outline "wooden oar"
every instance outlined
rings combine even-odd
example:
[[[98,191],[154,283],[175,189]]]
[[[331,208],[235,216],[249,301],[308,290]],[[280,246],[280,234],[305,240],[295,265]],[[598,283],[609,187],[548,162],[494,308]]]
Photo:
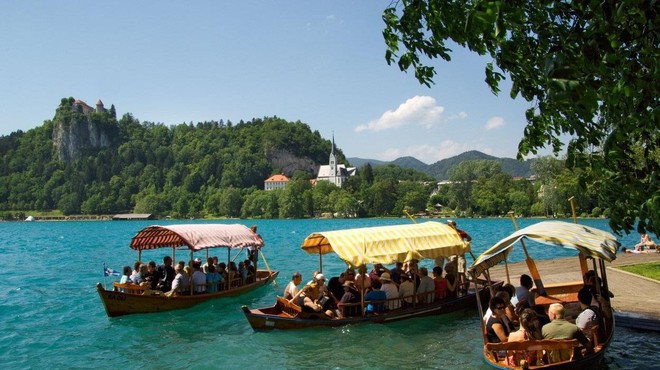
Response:
[[[521,239],[520,242],[526,257],[525,261],[531,274],[535,284],[537,288],[538,295],[544,295],[546,294],[541,278],[534,260],[529,256],[524,240]],[[520,230],[515,219],[513,212],[509,212],[513,223],[516,230]]]
[[[259,248],[259,253],[260,253],[270,275],[272,276],[272,272],[262,251]],[[273,283],[275,287],[275,288],[279,288],[279,287],[276,281],[276,277],[273,278]]]
[[[585,255],[581,252],[580,252],[578,256],[579,256],[579,260],[582,276],[584,276],[588,270],[588,266]],[[571,206],[573,219],[575,224],[577,224],[576,212],[575,207],[574,200],[574,196],[572,196],[568,199],[569,201]],[[585,281],[585,284],[589,283]]]

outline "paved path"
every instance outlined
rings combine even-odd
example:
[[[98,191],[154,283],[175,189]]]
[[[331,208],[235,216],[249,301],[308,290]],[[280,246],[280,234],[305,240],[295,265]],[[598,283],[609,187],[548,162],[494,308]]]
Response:
[[[621,253],[617,255],[617,259],[607,266],[606,272],[610,290],[614,295],[612,306],[618,314],[640,316],[660,323],[660,282],[622,271],[615,267],[648,262],[660,261],[660,253],[652,252],[648,254],[637,254]],[[558,283],[564,281],[580,281],[578,258],[562,258],[560,259],[535,261],[544,284]],[[528,268],[524,262],[509,264],[509,272],[511,283],[515,286],[519,285],[519,276],[524,273],[529,274]],[[501,264],[492,269],[491,276],[495,279],[506,279],[505,265]]]

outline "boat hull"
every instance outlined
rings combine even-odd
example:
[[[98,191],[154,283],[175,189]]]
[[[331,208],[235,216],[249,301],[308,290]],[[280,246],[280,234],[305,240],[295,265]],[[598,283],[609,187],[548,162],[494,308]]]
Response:
[[[151,313],[174,310],[188,308],[207,301],[224,297],[235,296],[243,294],[266,285],[277,277],[278,271],[268,271],[260,270],[258,273],[258,278],[255,282],[220,292],[195,295],[191,295],[172,297],[168,297],[161,295],[149,295],[133,294],[105,289],[100,283],[97,283],[97,290],[108,316],[114,317],[131,314],[146,313]]]
[[[436,302],[415,307],[388,311],[383,313],[358,317],[330,318],[322,314],[316,313],[300,312],[293,316],[285,312],[280,302],[269,307],[250,309],[246,306],[242,306],[243,313],[253,329],[257,331],[264,331],[276,329],[287,330],[320,327],[333,327],[370,322],[375,323],[384,323],[416,317],[445,314],[465,309],[474,309],[476,305],[476,294],[472,293],[461,297],[452,299],[446,299]],[[480,294],[482,299],[486,301],[489,299],[489,289],[481,289]]]

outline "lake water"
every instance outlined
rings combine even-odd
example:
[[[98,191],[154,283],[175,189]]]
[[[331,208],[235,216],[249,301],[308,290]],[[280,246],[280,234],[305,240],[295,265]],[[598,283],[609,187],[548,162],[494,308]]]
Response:
[[[410,223],[408,219],[362,219],[358,220],[246,220],[217,222],[255,224],[266,242],[265,255],[270,268],[281,270],[278,289],[271,285],[242,296],[208,302],[190,309],[143,315],[132,315],[108,319],[95,289],[95,283],[105,281],[102,273],[103,263],[117,270],[134,262],[138,255],[128,247],[132,235],[155,221],[122,222],[102,221],[76,222],[0,222],[0,322],[0,364],[9,369],[39,368],[72,369],[107,368],[135,369],[148,367],[180,369],[195,368],[320,368],[357,369],[370,368],[438,368],[443,369],[488,368],[481,360],[482,341],[479,333],[476,309],[444,316],[413,319],[384,325],[375,324],[297,331],[253,332],[239,309],[243,303],[251,307],[270,305],[295,271],[301,271],[306,282],[318,267],[318,256],[305,254],[300,248],[301,241],[311,232],[348,228]],[[660,355],[656,348],[660,340],[659,334],[619,328],[602,366],[608,369],[649,368],[660,362]],[[472,250],[478,254],[513,231],[511,221],[507,219],[458,219],[458,226],[473,236]],[[330,276],[337,275],[345,266],[333,255],[324,258],[324,273]],[[160,261],[169,250],[144,251],[142,259]],[[552,248],[545,258],[574,255],[570,251]],[[607,229],[605,220],[580,220],[585,224]],[[620,239],[624,246],[635,245],[639,236],[630,235]],[[512,255],[512,261],[523,260],[523,255],[519,251]],[[225,250],[217,250],[220,261],[227,259]],[[518,221],[521,227],[537,221],[525,219]],[[179,253],[176,260],[188,260],[188,254]],[[118,278],[108,277],[105,282],[109,284]],[[157,222],[177,223],[198,221]]]

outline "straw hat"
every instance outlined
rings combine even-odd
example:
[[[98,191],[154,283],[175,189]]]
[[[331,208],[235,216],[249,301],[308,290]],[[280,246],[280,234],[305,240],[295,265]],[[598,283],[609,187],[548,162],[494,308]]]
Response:
[[[379,279],[382,281],[391,281],[391,275],[387,272],[383,272],[385,273],[382,273]]]

